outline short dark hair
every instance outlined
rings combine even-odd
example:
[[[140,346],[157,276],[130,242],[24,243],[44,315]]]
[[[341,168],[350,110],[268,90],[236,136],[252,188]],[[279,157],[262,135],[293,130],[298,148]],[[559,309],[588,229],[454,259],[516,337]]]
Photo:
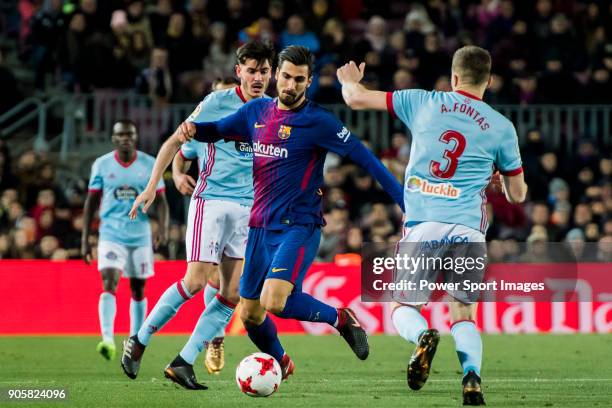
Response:
[[[452,61],[452,70],[462,77],[462,81],[472,85],[481,85],[487,82],[491,73],[491,56],[489,52],[483,48],[471,45],[467,45],[457,50],[454,54]]]
[[[282,67],[282,63],[286,61],[291,63],[297,66],[302,65],[308,65],[308,71],[310,77],[313,71],[314,63],[314,55],[308,48],[301,46],[288,46],[279,53],[278,58],[278,68]]]
[[[213,82],[212,86],[214,87],[220,84],[227,85],[238,85],[241,83],[234,77],[230,76],[226,76],[222,78],[221,77],[217,77]]]
[[[257,41],[250,41],[239,47],[236,51],[236,55],[237,63],[241,64],[245,64],[248,59],[254,59],[260,64],[267,60],[272,66],[274,59],[275,53],[273,48],[270,44]]]
[[[137,126],[135,122],[130,119],[124,118],[116,121],[115,122],[113,126],[114,128],[114,125],[120,124],[128,126],[133,126],[136,130],[137,128]]]

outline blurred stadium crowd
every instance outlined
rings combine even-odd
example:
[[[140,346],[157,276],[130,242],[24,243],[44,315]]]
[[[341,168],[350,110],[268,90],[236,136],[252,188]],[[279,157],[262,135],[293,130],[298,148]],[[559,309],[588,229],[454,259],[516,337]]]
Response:
[[[317,53],[317,68],[309,96],[319,103],[340,103],[342,99],[335,75],[336,66],[350,59],[367,62],[366,84],[383,90],[417,88],[451,90],[448,76],[452,51],[462,45],[474,43],[491,49],[494,64],[491,88],[484,97],[490,104],[567,104],[610,103],[612,63],[612,3],[607,1],[545,0],[515,2],[504,0],[439,0],[417,1],[326,0],[283,1],[209,0],[170,1],[114,0],[21,0],[17,2],[0,2],[2,35],[15,40],[20,63],[32,71],[33,89],[21,88],[7,65],[0,62],[0,87],[10,92],[0,92],[0,113],[16,103],[21,96],[58,87],[70,92],[91,92],[97,89],[113,89],[148,95],[160,105],[175,102],[197,103],[214,80],[232,75],[235,48],[250,38],[273,42],[278,49],[290,44],[305,45]],[[522,149],[526,178],[531,192],[525,205],[509,205],[494,185],[487,189],[489,220],[488,240],[503,243],[549,241],[600,242],[602,247],[612,248],[612,163],[610,147],[582,141],[570,156],[549,149],[540,130],[532,128]],[[67,188],[56,178],[54,164],[44,156],[30,151],[11,160],[9,144],[0,141],[0,258],[78,258],[86,182]],[[401,234],[401,215],[368,175],[355,166],[332,156],[326,164],[324,206],[326,220],[318,260],[331,262],[337,254],[359,253],[361,242],[396,242]],[[169,245],[158,253],[159,258],[184,259],[184,200],[166,177],[173,221]],[[391,134],[391,148],[377,153],[400,180],[410,155],[409,134]]]

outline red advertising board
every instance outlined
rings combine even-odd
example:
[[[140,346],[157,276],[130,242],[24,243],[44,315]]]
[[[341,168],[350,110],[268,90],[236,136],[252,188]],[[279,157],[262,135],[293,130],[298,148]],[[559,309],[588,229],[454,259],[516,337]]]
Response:
[[[102,287],[95,265],[89,266],[79,261],[54,262],[38,260],[21,261],[1,260],[0,265],[0,308],[3,312],[0,318],[0,334],[97,334],[99,330],[97,307]],[[551,332],[556,333],[589,332],[612,333],[612,294],[600,293],[594,300],[577,302],[545,302],[507,301],[487,302],[480,305],[477,319],[479,327],[486,333],[522,333]],[[317,298],[335,306],[347,306],[353,309],[369,332],[378,333],[395,333],[390,317],[391,305],[387,303],[361,302],[360,266],[339,266],[335,264],[313,264],[303,284],[304,290]],[[182,278],[187,263],[180,261],[156,262],[156,275],[147,282],[146,292],[149,310],[168,286]],[[203,309],[202,294],[198,294],[183,306],[175,318],[162,329],[161,333],[190,333]],[[129,283],[122,279],[117,292],[116,332],[125,334],[129,329]],[[332,332],[326,324],[293,321],[275,318],[280,332],[322,334]],[[424,308],[424,314],[432,326],[444,333],[449,331],[448,306],[444,303],[431,303]],[[230,334],[242,334],[243,330],[238,319],[234,318],[228,329]],[[597,283],[582,279],[581,288],[588,291],[588,287],[596,287]]]

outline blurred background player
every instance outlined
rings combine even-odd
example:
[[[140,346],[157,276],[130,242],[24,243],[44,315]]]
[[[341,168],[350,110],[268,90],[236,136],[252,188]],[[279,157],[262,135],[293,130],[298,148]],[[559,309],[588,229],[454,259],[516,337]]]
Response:
[[[276,75],[278,98],[255,100],[243,106],[235,113],[215,122],[184,122],[168,141],[161,148],[147,189],[137,199],[132,210],[133,216],[142,202],[144,212],[154,199],[154,185],[182,142],[193,138],[211,143],[220,140],[251,143],[253,147],[253,168],[254,202],[249,222],[250,228],[246,251],[245,264],[240,281],[240,316],[251,340],[260,350],[273,356],[281,365],[284,379],[294,371],[294,365],[279,341],[275,324],[266,314],[270,312],[280,317],[306,321],[326,323],[337,329],[359,359],[365,360],[369,353],[367,335],[352,311],[347,308],[335,308],[316,299],[302,290],[302,281],[316,254],[320,241],[320,228],[324,223],[321,212],[321,187],[323,183],[323,165],[328,151],[347,156],[370,172],[398,204],[402,204],[402,188],[391,174],[382,164],[347,128],[328,111],[307,99],[305,94],[312,81],[314,55],[305,47],[289,46],[279,54]]]
[[[218,78],[213,81],[212,86],[212,91],[216,91],[233,88],[240,85],[240,81],[233,77],[226,77],[222,78]]]
[[[144,187],[143,178],[151,172],[154,158],[136,149],[137,131],[135,124],[128,120],[120,120],[113,125],[112,141],[117,149],[98,158],[93,164],[84,209],[84,224],[82,234],[81,255],[88,265],[92,260],[92,250],[89,240],[91,223],[96,210],[100,211],[100,222],[98,249],[98,269],[101,274],[104,292],[99,297],[99,316],[102,338],[96,349],[106,359],[114,359],[116,350],[114,339],[114,323],[116,312],[116,302],[115,293],[120,274],[129,279],[132,295],[130,303],[130,333],[135,334],[141,326],[147,312],[147,301],[144,295],[145,280],[154,274],[153,265],[154,261],[152,243],[156,247],[166,243],[169,228],[168,205],[165,197],[163,180],[159,181],[155,193],[160,199],[157,206],[157,217],[159,225],[154,243],[148,216],[142,212],[133,220],[129,220],[126,216],[135,198]]]
[[[205,365],[209,373],[218,373],[224,366],[223,336],[238,301],[238,284],[243,262],[248,231],[248,219],[253,201],[252,162],[252,149],[248,143],[238,141],[210,143],[202,143],[194,140],[182,146],[175,156],[172,167],[175,184],[181,193],[192,195],[189,211],[186,235],[187,270],[184,279],[168,288],[148,317],[141,330],[127,341],[122,365],[129,378],[137,377],[141,356],[153,333],[163,327],[176,313],[181,305],[204,287],[206,308],[186,345],[165,370],[165,376],[188,389],[206,389],[196,381],[193,365],[198,354],[207,346]],[[207,121],[217,120],[235,112],[249,100],[262,97],[270,82],[274,52],[271,47],[259,42],[250,42],[237,49],[236,75],[240,80],[240,85],[211,93],[196,108],[188,120]],[[198,159],[200,173],[197,184],[187,173],[192,161]],[[220,270],[221,274],[219,291],[206,281]]]
[[[442,239],[451,236],[466,237],[468,242],[485,242],[485,234],[488,227],[484,190],[491,180],[494,166],[500,171],[507,200],[513,204],[524,201],[527,192],[515,128],[511,122],[481,100],[490,82],[491,60],[489,52],[477,46],[467,46],[455,51],[452,62],[452,92],[430,92],[422,90],[403,90],[388,93],[368,90],[359,83],[363,77],[365,64],[358,66],[352,61],[337,70],[345,102],[354,109],[370,109],[387,110],[402,121],[411,130],[413,137],[411,155],[405,174],[406,189],[404,195],[406,211],[405,232],[401,242],[418,242]],[[480,375],[482,356],[482,341],[475,324],[476,304],[468,300],[465,293],[453,293],[454,300],[450,302],[451,332],[456,344],[456,351],[463,369],[463,391],[464,405],[484,405]],[[405,339],[417,345],[408,365],[408,384],[412,389],[419,390],[427,379],[439,339],[437,330],[428,328],[427,322],[419,312],[424,302],[396,303],[392,317],[398,332]],[[433,184],[451,184],[460,194],[452,199],[441,194],[423,194],[408,184],[410,179]]]

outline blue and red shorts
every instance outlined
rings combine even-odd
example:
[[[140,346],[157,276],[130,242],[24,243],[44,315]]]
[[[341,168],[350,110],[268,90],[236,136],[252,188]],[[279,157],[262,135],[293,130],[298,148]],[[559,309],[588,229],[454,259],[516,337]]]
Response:
[[[249,299],[259,299],[264,283],[266,279],[281,279],[293,283],[295,291],[301,291],[304,278],[309,267],[316,256],[320,242],[321,231],[319,225],[310,224],[308,225],[294,225],[281,230],[269,230],[262,228],[251,228],[249,232],[246,250],[244,267],[240,282],[240,296]]]

